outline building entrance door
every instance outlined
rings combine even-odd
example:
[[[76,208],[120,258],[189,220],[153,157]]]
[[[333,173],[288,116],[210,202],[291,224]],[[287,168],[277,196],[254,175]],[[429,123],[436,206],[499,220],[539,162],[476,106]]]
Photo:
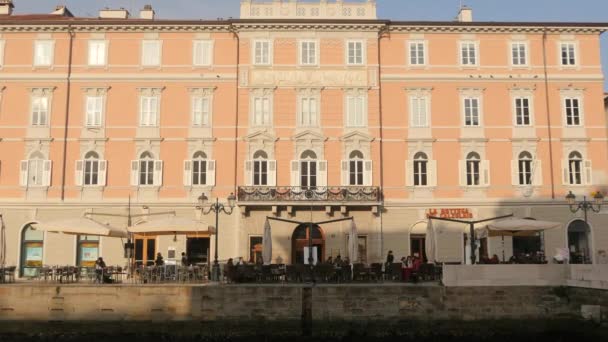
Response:
[[[582,220],[574,220],[568,227],[568,245],[570,253],[570,263],[577,264],[591,263],[590,252],[590,230],[588,225]]]
[[[193,265],[200,264],[207,264],[209,260],[209,253],[210,241],[209,237],[188,237],[186,244],[186,253],[189,264]]]
[[[304,264],[304,247],[309,247],[310,229],[310,223],[304,223],[296,227],[292,236],[292,264]],[[317,261],[320,262],[324,260],[325,252],[325,243],[323,231],[320,226],[313,224],[312,235],[312,246],[316,247],[317,255]]]
[[[156,252],[156,236],[139,236],[135,235],[135,264],[137,267],[142,265],[149,266],[154,265],[154,263]]]
[[[425,239],[426,239],[425,235],[411,235],[410,240],[410,247],[411,255],[413,255],[417,254],[425,263],[427,259],[425,251]]]

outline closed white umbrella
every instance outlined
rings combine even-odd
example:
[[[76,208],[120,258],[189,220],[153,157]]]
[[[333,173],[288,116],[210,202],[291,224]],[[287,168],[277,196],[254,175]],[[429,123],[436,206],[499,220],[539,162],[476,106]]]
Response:
[[[211,231],[205,222],[191,219],[172,216],[172,217],[149,221],[129,227],[128,231],[132,233],[155,233],[159,234],[166,233],[164,234],[185,233],[206,233]]]
[[[271,227],[268,219],[266,219],[264,227],[263,244],[262,256],[264,264],[264,265],[268,265],[271,264],[272,258],[272,246]]]
[[[108,224],[104,224],[87,217],[78,217],[80,218],[75,218],[56,221],[36,223],[32,225],[35,230],[66,234],[79,235],[106,236],[111,237],[124,238],[128,238],[128,233],[126,230],[113,227]]]
[[[432,219],[428,219],[425,241],[425,251],[428,263],[433,263],[436,259],[435,255],[436,247],[435,237],[435,233],[432,221]]]
[[[349,252],[349,256],[351,263],[356,263],[358,260],[358,239],[357,228],[354,220],[355,219],[351,220],[351,227],[349,237],[349,247],[348,245]]]

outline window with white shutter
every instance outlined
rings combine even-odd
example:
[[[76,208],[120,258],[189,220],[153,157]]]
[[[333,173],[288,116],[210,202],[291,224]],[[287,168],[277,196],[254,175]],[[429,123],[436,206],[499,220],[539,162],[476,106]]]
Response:
[[[534,176],[533,170],[534,162],[530,153],[525,151],[519,154],[517,165],[517,185],[532,185],[533,174]]]
[[[466,163],[465,168],[466,166],[466,185],[471,186],[477,186],[482,185],[481,176],[482,171],[481,168],[481,160],[478,154],[474,152],[472,152],[467,155]]]
[[[460,46],[461,50],[461,65],[466,66],[477,66],[478,62],[477,47],[475,42],[461,42]]]
[[[254,97],[252,103],[253,101],[252,125],[257,126],[270,126],[271,110],[271,104],[270,97]]]
[[[347,41],[347,65],[364,65],[364,45],[362,41]]]
[[[202,186],[208,184],[208,173],[207,175],[208,167],[208,162],[207,157],[205,153],[199,151],[195,153],[191,162],[191,185],[196,186]]]
[[[565,184],[574,185],[583,185],[585,181],[584,179],[585,175],[584,165],[584,161],[581,154],[576,151],[572,151],[569,155],[565,172],[567,176]]]
[[[156,96],[140,96],[140,126],[145,127],[154,127],[158,126],[158,116],[159,98]]]
[[[31,120],[32,126],[47,126],[49,118],[49,104],[50,100],[48,96],[42,96],[34,95],[31,99]]]
[[[426,154],[422,152],[418,152],[414,157],[413,166],[413,186],[429,186],[429,180],[428,182],[429,177],[428,158]]]
[[[192,96],[192,125],[196,127],[205,127],[209,126],[210,118],[210,98],[206,96]]]
[[[424,127],[428,127],[428,101],[427,97],[423,96],[410,96],[410,121],[411,127],[419,128]]]
[[[105,66],[107,62],[106,54],[107,52],[107,42],[104,40],[90,40],[88,43],[88,66]]]
[[[413,41],[409,43],[409,65],[426,65],[425,48],[425,43],[422,41]]]
[[[143,40],[141,44],[141,62],[142,66],[161,66],[161,42],[157,40]]]
[[[213,50],[213,46],[212,41],[206,40],[197,40],[193,42],[193,64],[196,66],[210,66],[212,63]]]
[[[86,111],[85,116],[86,120],[85,125],[88,127],[99,127],[102,125],[103,101],[104,100],[103,96],[86,96]]]
[[[38,40],[34,42],[34,66],[50,66],[53,64],[54,50],[54,41],[50,40]]]
[[[261,40],[257,40],[259,41],[254,41],[253,64],[258,65],[271,65],[271,41]]]
[[[140,159],[132,162],[131,171],[131,175],[132,185],[141,186],[146,186],[161,185],[158,181],[162,182],[162,161],[155,160],[150,152],[143,152],[140,157]]]
[[[317,41],[300,41],[300,65],[317,65]]]
[[[299,97],[299,114],[298,127],[317,127],[319,122],[318,117],[318,110],[319,106],[318,101],[318,97]]]
[[[346,97],[346,115],[347,117],[346,121],[347,127],[365,127],[367,123],[366,122],[367,115],[366,111],[365,102],[365,97],[360,95],[350,95]]]

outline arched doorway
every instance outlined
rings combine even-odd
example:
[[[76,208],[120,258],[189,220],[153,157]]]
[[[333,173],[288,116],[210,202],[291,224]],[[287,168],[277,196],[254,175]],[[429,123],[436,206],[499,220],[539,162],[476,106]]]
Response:
[[[32,228],[31,224],[27,224],[22,231],[21,240],[20,262],[19,275],[22,277],[35,277],[38,268],[43,266],[44,232]]]
[[[576,264],[591,263],[590,252],[590,227],[582,220],[573,220],[568,226],[567,234],[568,236],[568,246],[570,254],[570,263]]]
[[[311,223],[304,223],[297,226],[292,235],[292,264],[304,264],[304,248],[309,246],[310,230]],[[313,224],[312,235],[312,246],[316,247],[317,255],[317,261],[320,262],[324,260],[325,244],[324,234],[320,226]]]

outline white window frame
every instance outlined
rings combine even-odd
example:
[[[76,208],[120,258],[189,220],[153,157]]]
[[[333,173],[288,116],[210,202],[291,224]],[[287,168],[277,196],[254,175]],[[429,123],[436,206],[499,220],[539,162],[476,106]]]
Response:
[[[567,127],[580,127],[584,126],[584,114],[583,107],[584,109],[584,104],[582,96],[564,96],[562,99],[562,108],[564,120],[564,125]],[[567,101],[569,100],[571,101],[576,100],[577,104],[579,124],[568,124],[568,110]]]
[[[426,187],[430,185],[430,169],[429,171],[430,165],[428,155],[424,154],[426,158],[416,158],[412,159],[413,181],[412,185],[416,187]],[[425,170],[424,171],[418,166],[424,165]],[[427,177],[425,182],[422,181],[424,180],[423,175]],[[415,184],[418,182],[420,184]]]
[[[104,104],[105,100],[103,95],[85,95],[85,127],[101,127],[103,122]],[[93,107],[90,105],[93,104]]]
[[[509,50],[510,56],[510,63],[512,67],[529,67],[529,52],[528,43],[524,41],[512,41],[510,44],[510,52]],[[522,56],[520,55],[521,51],[519,47],[523,47],[523,63],[520,63]],[[517,51],[517,56],[514,55],[516,46],[518,47]]]
[[[102,159],[98,157],[94,158],[91,157],[76,161],[76,185],[86,187],[101,187],[106,185],[107,161]],[[91,169],[90,175],[91,174],[97,173],[97,181],[98,182],[94,183],[89,180],[87,185],[87,165],[90,165]]]
[[[410,95],[409,98],[410,127],[415,128],[425,128],[429,127],[430,101],[430,96],[426,95]],[[422,118],[420,114],[420,109],[424,109],[424,120],[419,120]],[[424,101],[423,107],[420,105],[420,101]]]
[[[21,164],[20,168],[21,174],[21,186],[30,187],[49,187],[51,182],[52,162],[51,160],[40,158],[31,158],[20,162]],[[36,179],[41,180],[39,181],[31,182],[30,180],[32,172],[36,172],[37,176]],[[33,171],[34,165],[37,169]]]
[[[192,95],[191,100],[191,125],[194,127],[211,127],[212,107],[212,97],[204,95]],[[198,108],[198,102],[199,100],[202,108]]]
[[[158,67],[162,65],[162,41],[154,39],[145,39],[141,41],[141,63],[142,67]],[[148,59],[146,53],[151,51],[146,51],[146,45],[149,45],[149,47],[152,51],[155,55]]]
[[[528,127],[533,126],[534,110],[533,112],[534,104],[531,96],[514,96],[512,100],[513,105],[514,125],[517,127]],[[528,118],[529,124],[522,123],[518,123],[519,113],[519,109],[517,104],[518,100],[524,101],[525,99],[527,102]],[[524,106],[521,110],[523,111]],[[523,123],[523,116],[522,121]]]
[[[463,96],[461,102],[462,110],[463,126],[466,127],[481,127],[482,125],[482,110],[483,102],[481,96]],[[477,104],[477,123],[478,124],[474,125],[467,124],[467,108],[466,104],[467,100],[476,100]]]
[[[34,40],[34,46],[33,65],[36,67],[51,67],[54,62],[55,40],[45,39],[43,40]],[[47,59],[49,60],[38,60],[40,49],[44,49],[46,47],[49,49]]]
[[[160,95],[140,95],[139,102],[139,127],[159,127],[160,109]],[[156,105],[151,107],[149,102],[147,106],[145,103],[146,101],[151,102],[152,100],[156,100]]]
[[[214,41],[207,39],[199,39],[193,40],[192,47],[192,58],[193,66],[198,67],[207,67],[213,65],[214,45]],[[204,55],[199,56],[197,53],[201,48]],[[206,50],[204,49],[206,45]]]
[[[252,57],[252,64],[260,66],[267,66],[272,65],[273,61],[273,40],[253,40]],[[257,55],[257,44],[261,44],[262,48],[260,50],[263,54],[264,50],[267,54],[266,56],[260,54],[260,59],[258,62]],[[262,49],[263,48],[263,44],[267,44],[267,50]]]
[[[534,170],[534,166],[535,160],[531,155],[529,158],[521,157],[522,152],[518,157],[516,163],[517,161],[517,170],[516,168],[517,176],[517,185],[522,186],[526,186],[533,185]]]
[[[251,101],[251,125],[255,127],[268,127],[272,126],[273,118],[273,97],[269,95],[263,96],[252,96]],[[262,101],[262,111],[260,114],[257,110],[257,105],[258,101]],[[267,101],[268,107],[268,113],[265,113],[264,108],[264,101]],[[261,114],[261,123],[258,119]]]
[[[414,67],[423,66],[427,65],[427,40],[412,40],[408,41],[407,48],[407,57],[408,65]],[[412,59],[412,50],[414,47],[416,51],[415,62]],[[420,62],[419,55],[419,51],[420,45],[422,48],[422,62]]]
[[[479,50],[479,45],[477,41],[473,41],[467,40],[465,41],[460,41],[459,46],[459,65],[462,67],[477,67],[480,65],[479,56],[480,55]],[[467,55],[467,63],[465,63],[465,57],[463,53],[463,47],[466,45],[472,45],[474,49],[474,54],[473,58],[475,59],[475,63],[470,63],[470,59],[471,57]]]
[[[0,68],[1,70],[4,66],[4,62],[5,46],[5,40],[1,39],[0,40]]]
[[[270,186],[269,183],[270,170],[269,172],[270,163],[268,159],[258,158],[251,160],[252,164],[251,175],[252,173],[252,186]],[[259,166],[260,170],[256,175],[256,164],[260,165]],[[263,178],[261,177],[265,174],[266,176],[266,183],[262,182]],[[262,171],[264,164],[265,166],[266,172]],[[258,184],[255,184],[257,180]]]
[[[360,66],[366,64],[366,45],[364,40],[347,40],[345,45],[346,47],[345,52],[346,54],[345,59],[347,66]],[[360,56],[356,56],[356,44],[360,45]],[[351,62],[351,44],[354,44],[355,51],[352,55],[353,60]],[[360,61],[357,60],[360,58]]]
[[[300,66],[319,66],[319,42],[316,40],[312,40],[306,39],[308,40],[300,40],[298,43],[298,48],[299,62]],[[314,48],[314,54],[310,55],[310,47],[307,55],[308,60],[304,60],[304,44],[311,44]],[[311,57],[315,59],[311,61]]]
[[[362,128],[366,127],[368,122],[367,103],[367,96],[360,94],[347,94],[345,97],[345,127],[350,128]],[[357,122],[357,116],[353,120],[353,115],[350,103],[351,99],[361,101],[361,109],[360,118],[361,122]]]
[[[302,95],[298,96],[297,103],[297,127],[319,127],[320,123],[320,96],[314,95]],[[305,103],[308,103],[308,113],[304,111]],[[311,102],[315,101],[314,102],[311,107]],[[314,117],[310,115],[313,113]]]
[[[108,41],[103,39],[89,39],[88,42],[88,46],[87,65],[90,67],[99,67],[106,66],[108,62]],[[93,59],[93,52],[92,47],[96,44],[103,44],[103,48],[101,50],[97,50],[97,52],[102,51],[104,55],[96,55],[97,58]]]
[[[562,68],[577,67],[579,64],[579,59],[578,46],[577,42],[573,41],[560,41],[558,47],[558,55],[559,59],[558,63]],[[567,55],[568,63],[564,64],[563,55],[563,51],[564,46],[572,46],[572,50],[573,56],[570,56],[570,50],[568,49]],[[570,59],[574,56],[574,63],[570,63]]]
[[[41,95],[33,94],[30,99],[31,103],[30,104],[30,122],[31,126],[36,127],[48,127],[50,122],[51,104],[51,99],[50,95]],[[37,99],[46,100],[46,112],[44,112],[44,120],[40,120],[41,116],[40,113],[43,113],[38,109],[37,120],[35,120],[36,105],[35,103]]]

